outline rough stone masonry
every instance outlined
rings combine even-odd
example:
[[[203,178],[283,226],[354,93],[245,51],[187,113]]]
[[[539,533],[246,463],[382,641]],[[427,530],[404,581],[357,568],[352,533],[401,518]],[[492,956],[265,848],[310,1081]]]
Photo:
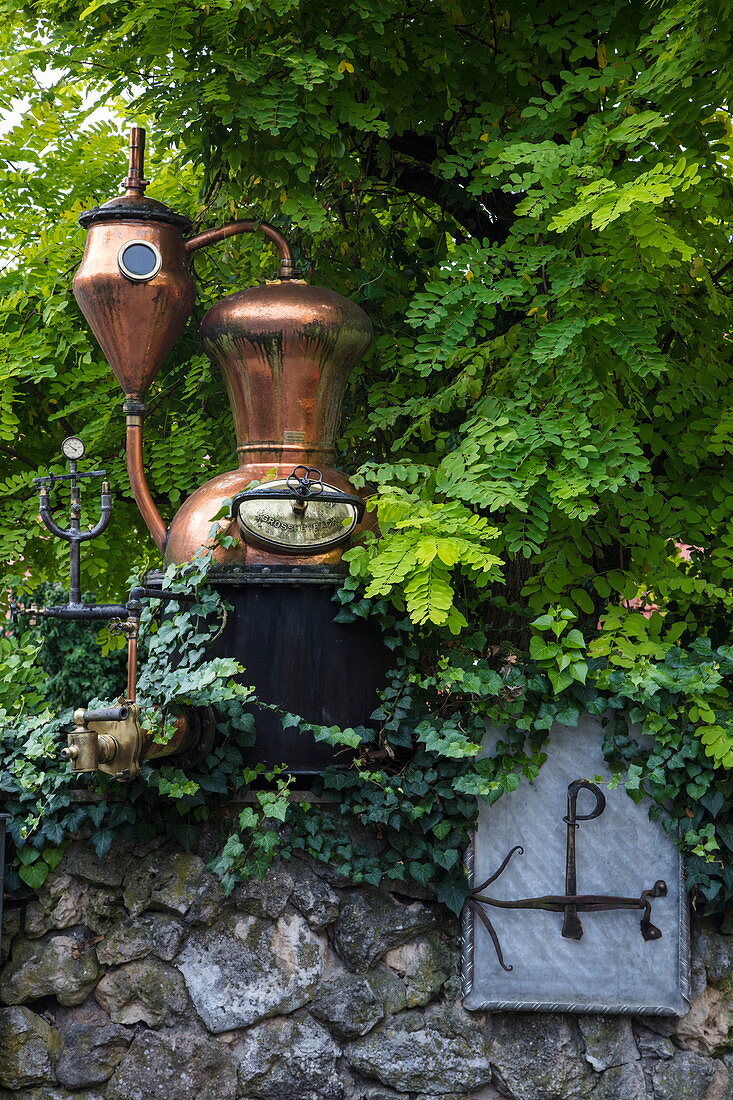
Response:
[[[437,903],[367,887],[357,889],[336,878],[325,865],[295,861],[275,866],[264,882],[246,882],[228,899],[202,857],[161,841],[141,850],[117,845],[105,859],[98,859],[88,843],[76,842],[36,897],[6,909],[0,987],[0,1100],[377,1100],[500,1100],[733,1100],[733,916],[718,929],[699,922],[694,931],[693,1006],[684,1019],[466,1013],[460,999],[458,922]]]

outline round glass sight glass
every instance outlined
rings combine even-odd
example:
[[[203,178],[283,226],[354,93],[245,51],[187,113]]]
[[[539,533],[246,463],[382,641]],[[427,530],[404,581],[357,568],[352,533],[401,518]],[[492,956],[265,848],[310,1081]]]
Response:
[[[134,240],[125,243],[119,250],[117,258],[119,268],[126,277],[134,281],[147,281],[153,278],[158,272],[162,264],[162,258],[156,246],[150,242],[142,240]]]

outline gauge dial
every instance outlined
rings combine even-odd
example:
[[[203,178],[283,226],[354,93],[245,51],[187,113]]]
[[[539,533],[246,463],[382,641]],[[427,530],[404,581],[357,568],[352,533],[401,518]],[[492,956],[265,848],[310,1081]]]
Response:
[[[61,448],[63,455],[70,460],[77,460],[83,457],[85,453],[85,448],[81,439],[77,437],[72,436],[66,438],[62,443]]]

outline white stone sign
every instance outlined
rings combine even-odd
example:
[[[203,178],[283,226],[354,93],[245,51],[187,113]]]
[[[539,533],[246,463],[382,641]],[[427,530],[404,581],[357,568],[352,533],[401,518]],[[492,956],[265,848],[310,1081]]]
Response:
[[[550,734],[547,760],[534,784],[524,780],[517,790],[490,807],[482,804],[469,862],[474,890],[495,874],[514,848],[502,872],[480,890],[480,896],[512,906],[475,901],[464,909],[463,976],[464,1006],[474,1010],[532,1010],[683,1015],[689,1007],[689,920],[681,857],[672,837],[648,817],[648,803],[633,803],[622,786],[612,791],[607,784],[612,774],[602,755],[603,732],[600,721],[587,715],[576,728],[556,726]],[[502,734],[496,729],[486,739],[492,745]]]

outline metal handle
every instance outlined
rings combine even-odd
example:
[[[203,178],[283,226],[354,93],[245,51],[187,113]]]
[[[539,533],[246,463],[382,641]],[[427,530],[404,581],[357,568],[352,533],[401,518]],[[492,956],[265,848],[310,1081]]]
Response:
[[[127,706],[121,705],[116,707],[104,708],[97,710],[83,710],[80,722],[77,718],[79,711],[75,712],[74,719],[80,725],[86,725],[92,722],[112,722],[123,721],[128,717],[129,709]]]

